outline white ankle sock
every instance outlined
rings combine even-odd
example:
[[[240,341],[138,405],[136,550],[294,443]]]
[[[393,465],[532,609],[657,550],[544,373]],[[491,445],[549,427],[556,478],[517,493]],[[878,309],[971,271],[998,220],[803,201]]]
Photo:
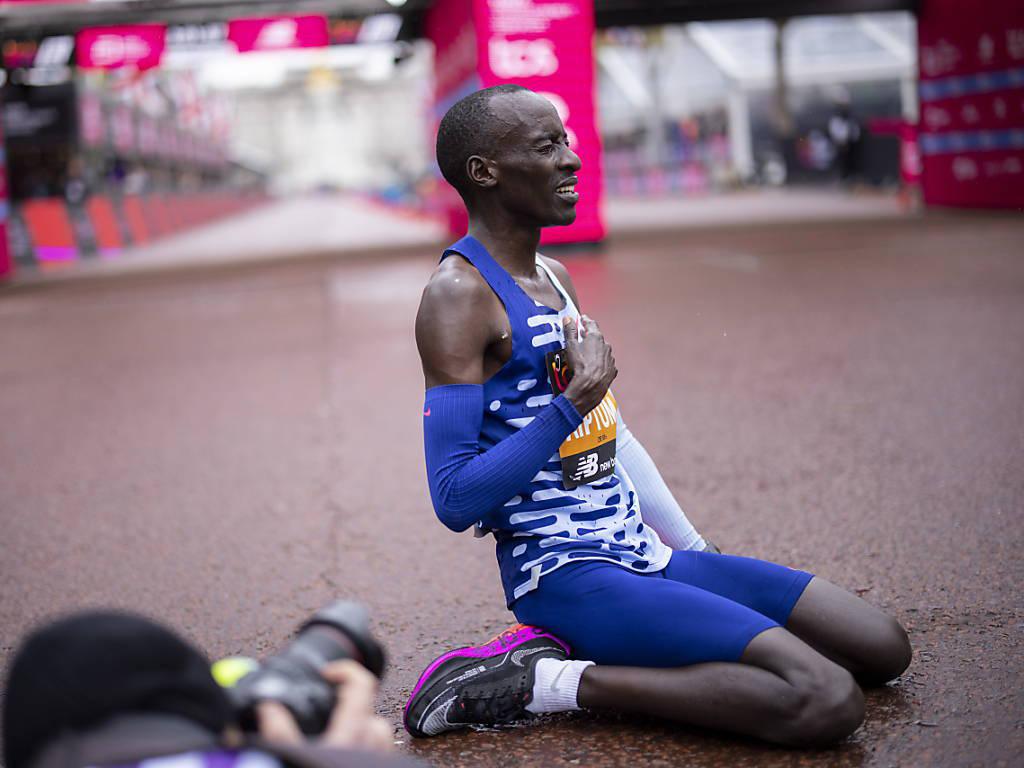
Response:
[[[579,660],[562,660],[545,658],[539,660],[536,666],[532,701],[525,707],[528,712],[539,714],[578,710],[577,695],[580,680],[584,670],[595,662]]]

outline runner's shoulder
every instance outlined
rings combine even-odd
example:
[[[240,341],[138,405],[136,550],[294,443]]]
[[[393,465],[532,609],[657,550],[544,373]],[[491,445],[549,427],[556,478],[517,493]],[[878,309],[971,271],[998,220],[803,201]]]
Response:
[[[474,315],[479,312],[489,312],[494,308],[495,294],[478,270],[465,260],[456,256],[450,256],[441,262],[430,277],[421,297],[420,313],[442,317]]]
[[[544,263],[568,292],[578,308],[579,302],[572,279],[566,267],[559,261],[553,258],[540,254],[540,257]]]
[[[568,271],[562,262],[543,254],[539,254],[540,258],[548,268],[552,270],[561,282],[563,280],[571,280]]]
[[[497,338],[498,314],[503,308],[481,274],[462,258],[453,256],[445,259],[435,270],[424,289],[416,319],[415,330],[417,344],[428,383],[479,383],[482,379],[480,368],[486,348]]]

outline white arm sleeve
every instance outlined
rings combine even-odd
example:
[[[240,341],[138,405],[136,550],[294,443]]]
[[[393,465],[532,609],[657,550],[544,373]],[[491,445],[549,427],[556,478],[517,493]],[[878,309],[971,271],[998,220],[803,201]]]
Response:
[[[623,469],[633,484],[639,500],[640,511],[643,521],[653,527],[663,542],[674,550],[704,549],[705,541],[690,522],[664,481],[654,462],[639,441],[635,439],[619,415],[617,427],[616,442],[617,466]]]

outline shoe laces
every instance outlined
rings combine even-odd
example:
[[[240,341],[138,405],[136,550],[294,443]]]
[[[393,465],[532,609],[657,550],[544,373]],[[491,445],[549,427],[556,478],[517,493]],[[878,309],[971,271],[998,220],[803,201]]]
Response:
[[[493,644],[510,645],[516,639],[519,632],[526,627],[522,624],[515,624],[498,633],[485,643],[485,646],[495,645]]]
[[[528,692],[513,683],[502,687],[466,692],[458,698],[454,706],[462,721],[485,724],[504,723],[523,718],[525,714],[525,707],[529,702]]]
[[[520,639],[520,632],[527,627],[522,624],[514,624],[491,638],[484,644],[480,648],[484,650],[491,650],[492,652],[511,647],[516,641]]]

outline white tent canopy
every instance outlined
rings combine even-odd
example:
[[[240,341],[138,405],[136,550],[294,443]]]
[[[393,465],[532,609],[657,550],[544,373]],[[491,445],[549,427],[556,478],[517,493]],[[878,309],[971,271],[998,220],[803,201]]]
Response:
[[[665,118],[677,119],[714,106],[724,106],[728,112],[732,162],[741,177],[749,177],[753,171],[748,104],[749,93],[773,89],[777,80],[775,49],[778,26],[767,18],[741,21],[703,22],[663,28],[656,38],[647,33],[647,45],[642,46],[614,42],[600,46],[597,55],[602,76],[600,100],[602,125],[607,131],[622,131]],[[888,80],[900,82],[904,115],[916,117],[916,29],[914,17],[906,12],[792,18],[783,27],[783,75],[788,86],[840,86],[851,83]]]
[[[893,13],[799,18],[791,20],[784,27],[784,71],[789,82],[796,85],[900,78],[914,73],[916,47],[913,17],[908,14]],[[726,76],[748,89],[771,87],[776,76],[773,50],[776,32],[776,26],[766,19],[733,22],[693,23],[685,26],[689,36]]]

